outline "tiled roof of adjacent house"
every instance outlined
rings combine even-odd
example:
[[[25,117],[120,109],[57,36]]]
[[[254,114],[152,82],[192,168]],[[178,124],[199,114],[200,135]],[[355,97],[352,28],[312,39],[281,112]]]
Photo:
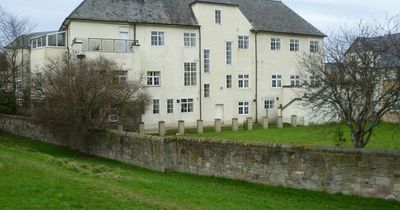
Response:
[[[172,24],[177,25],[198,25],[195,17],[191,9],[191,4],[198,2],[214,3],[221,4],[237,5],[247,18],[252,24],[254,30],[273,32],[299,34],[319,36],[325,36],[324,34],[293,11],[280,1],[272,0],[179,0],[84,0],[67,18],[67,20],[72,19],[125,22],[138,23]]]
[[[392,34],[388,35],[373,37],[367,37],[369,38],[361,37],[357,38],[351,46],[349,52],[356,48],[360,46],[367,46],[368,49],[374,49],[372,50],[378,53],[381,53],[381,57],[379,65],[383,68],[396,68],[400,67],[400,33],[395,33],[397,34]]]
[[[55,31],[46,31],[44,32],[34,32],[30,34],[26,35],[22,35],[18,37],[15,41],[5,47],[6,48],[11,47],[9,46],[23,47],[30,48],[30,42],[32,38],[42,36],[47,34],[57,32]],[[14,45],[15,44],[17,45]]]

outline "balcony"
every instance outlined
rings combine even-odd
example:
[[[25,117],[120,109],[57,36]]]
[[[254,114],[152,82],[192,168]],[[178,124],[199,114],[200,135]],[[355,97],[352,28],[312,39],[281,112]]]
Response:
[[[122,53],[130,53],[134,52],[135,48],[139,46],[139,41],[137,40],[112,39],[93,38],[83,39],[81,39],[77,38],[72,42],[75,44],[81,44],[82,46],[82,51],[91,52],[101,52]]]

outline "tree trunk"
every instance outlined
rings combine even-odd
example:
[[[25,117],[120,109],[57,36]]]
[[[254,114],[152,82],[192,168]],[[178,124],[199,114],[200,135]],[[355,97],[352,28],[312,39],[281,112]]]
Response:
[[[350,133],[352,133],[352,140],[354,148],[361,149],[365,147],[364,139],[364,135],[363,137],[362,132],[355,130],[354,130]]]

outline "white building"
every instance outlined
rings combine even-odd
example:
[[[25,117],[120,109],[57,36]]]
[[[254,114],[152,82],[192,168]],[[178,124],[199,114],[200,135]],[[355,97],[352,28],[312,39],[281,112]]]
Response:
[[[143,74],[147,76],[147,90],[154,102],[148,108],[142,118],[147,128],[155,128],[160,120],[166,121],[166,126],[175,127],[179,120],[184,120],[187,125],[194,125],[198,119],[203,119],[205,124],[212,124],[217,117],[228,124],[233,117],[242,121],[249,116],[259,120],[266,115],[268,106],[268,117],[273,121],[278,115],[278,106],[287,104],[294,98],[298,97],[293,90],[302,84],[302,80],[310,79],[301,77],[298,72],[297,59],[304,53],[312,53],[322,47],[324,34],[303,19],[280,1],[270,0],[105,0],[85,0],[64,21],[59,32],[33,38],[31,44],[32,49],[30,58],[31,70],[33,74],[39,73],[47,58],[54,56],[58,56],[68,50],[76,55],[83,55],[87,58],[92,58],[100,55],[114,59],[126,69],[128,79]],[[305,123],[309,120],[306,113],[297,101],[283,112],[284,121],[288,122],[291,115],[298,115],[301,122]]]

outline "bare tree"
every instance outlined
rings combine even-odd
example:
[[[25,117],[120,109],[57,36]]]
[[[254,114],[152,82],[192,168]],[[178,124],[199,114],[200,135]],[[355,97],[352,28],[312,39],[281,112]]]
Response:
[[[301,60],[301,70],[304,75],[308,75],[310,79],[305,89],[308,98],[306,105],[316,114],[337,122],[342,122],[350,128],[352,144],[356,148],[364,148],[368,143],[374,130],[381,122],[384,115],[397,108],[400,98],[400,34],[394,34],[398,25],[393,26],[393,20],[387,21],[387,26],[392,25],[392,27],[385,27],[381,25],[361,22],[356,29],[343,29],[327,38],[324,49],[319,53],[305,55]]]
[[[5,58],[7,65],[7,69],[1,72],[0,76],[3,83],[3,91],[10,92],[16,99],[15,95],[17,91],[17,80],[25,80],[25,76],[29,75],[29,65],[24,57],[27,50],[23,48],[25,48],[28,42],[29,46],[29,38],[28,34],[30,34],[34,27],[27,18],[23,18],[17,15],[5,10],[0,7],[0,46],[4,47],[4,52]]]
[[[40,123],[58,133],[63,132],[85,132],[91,129],[105,129],[109,124],[109,115],[127,116],[124,110],[129,110],[129,116],[140,116],[143,112],[143,108],[148,100],[147,94],[144,93],[142,77],[127,79],[125,76],[127,72],[122,70],[115,62],[102,57],[92,60],[71,58],[66,55],[61,58],[51,59],[37,78],[34,78],[34,89],[32,99],[34,101],[33,116]],[[136,115],[131,113],[136,111]]]

